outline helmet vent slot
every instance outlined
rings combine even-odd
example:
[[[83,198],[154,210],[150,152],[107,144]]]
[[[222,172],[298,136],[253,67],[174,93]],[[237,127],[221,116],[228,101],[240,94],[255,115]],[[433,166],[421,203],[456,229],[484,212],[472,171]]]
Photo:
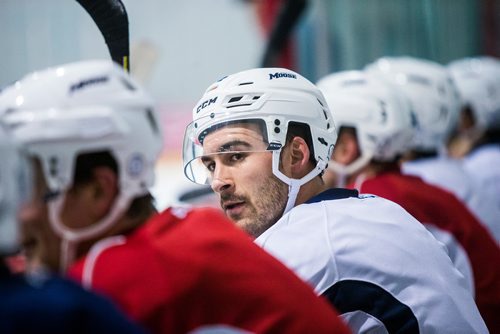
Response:
[[[414,74],[411,74],[407,76],[408,81],[425,86],[431,86],[431,84],[430,80],[422,76]]]
[[[124,78],[120,78],[121,83],[122,83],[125,88],[131,91],[135,91],[136,89],[132,83]]]
[[[146,115],[148,122],[149,122],[152,129],[155,134],[159,134],[160,132],[159,127],[153,115],[153,111],[151,109],[147,109],[146,111]]]
[[[243,97],[244,96],[236,96],[238,97],[233,97],[227,102],[230,103],[237,102],[241,100]]]
[[[327,119],[328,121],[328,116],[326,110],[323,109],[323,113],[326,121]]]
[[[252,104],[253,103],[241,103],[239,104],[231,105],[227,106],[227,108],[231,108],[244,106],[248,106]]]
[[[366,84],[366,80],[362,79],[350,79],[345,81],[342,86],[344,87],[357,86],[365,85]]]
[[[245,106],[249,106],[253,104],[257,100],[262,96],[260,95],[246,94],[248,95],[244,95],[234,96],[229,99],[226,106],[227,108],[231,108]]]
[[[240,85],[238,86],[249,85],[253,84],[253,82],[242,82],[238,84]]]

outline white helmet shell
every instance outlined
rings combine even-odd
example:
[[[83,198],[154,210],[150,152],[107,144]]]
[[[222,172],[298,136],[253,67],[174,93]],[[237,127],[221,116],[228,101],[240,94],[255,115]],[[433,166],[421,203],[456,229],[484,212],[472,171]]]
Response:
[[[448,67],[465,104],[471,106],[476,122],[476,128],[483,129],[491,127],[500,127],[500,60],[490,57],[482,56],[478,57],[465,58],[451,62]]]
[[[337,128],[350,127],[356,129],[357,136],[362,156],[367,158],[365,160],[391,161],[409,149],[414,133],[415,119],[412,113],[411,104],[404,94],[399,91],[397,87],[360,71],[344,71],[331,74],[321,79],[317,84],[322,91],[331,110]]]
[[[272,169],[274,175],[289,186],[288,197],[284,212],[288,212],[295,204],[296,197],[301,186],[325,170],[332,153],[336,139],[336,133],[330,112],[322,94],[314,84],[300,75],[290,70],[282,68],[258,68],[241,72],[225,77],[211,85],[193,110],[193,122],[187,127],[184,142],[183,158],[184,162],[184,171],[187,178],[196,183],[210,183],[210,179],[206,169],[201,163],[197,163],[203,155],[203,141],[206,134],[215,129],[231,123],[253,120],[263,121],[265,125],[267,150],[273,152]],[[290,122],[302,123],[309,126],[313,147],[314,157],[317,163],[314,169],[300,179],[292,179],[283,174],[279,169],[279,165],[281,149],[286,143],[286,136]]]
[[[17,220],[17,215],[20,208],[21,204],[28,200],[31,191],[32,183],[29,165],[21,151],[20,145],[15,141],[4,126],[0,123],[0,227],[0,255],[4,255],[11,254],[18,250],[19,242],[19,228]]]
[[[343,127],[355,128],[361,156],[347,166],[341,165],[333,160],[328,167],[339,175],[339,181],[343,182],[345,177],[357,172],[372,160],[383,161],[392,161],[400,154],[404,153],[410,146],[414,133],[416,122],[409,100],[396,87],[385,81],[380,80],[362,71],[343,71],[328,75],[320,80],[318,84],[333,114],[335,123],[339,129]]]
[[[241,72],[225,77],[209,86],[205,93],[193,110],[193,121],[187,128],[184,140],[184,163],[186,176],[192,181],[198,183],[206,183],[206,178],[199,179],[190,171],[189,163],[194,159],[203,154],[203,138],[214,127],[241,120],[260,120],[265,121],[269,146],[269,150],[280,149],[285,143],[288,126],[290,122],[298,122],[306,124],[310,127],[315,160],[327,163],[330,158],[336,139],[335,128],[327,105],[322,94],[316,86],[300,75],[290,70],[281,68],[259,68]]]
[[[29,154],[40,159],[44,176],[51,191],[62,195],[48,203],[51,226],[63,239],[62,269],[71,262],[75,243],[98,236],[115,223],[120,214],[124,213],[134,198],[147,194],[154,181],[154,167],[162,147],[162,135],[152,99],[134,82],[124,70],[111,61],[96,60],[79,62],[48,69],[30,74],[2,91],[0,95],[0,114],[4,123],[9,126],[14,136],[26,146]],[[110,213],[99,222],[85,228],[73,229],[66,226],[60,219],[60,213],[66,193],[73,183],[76,159],[80,154],[108,151],[117,162],[119,174],[119,195]]]
[[[419,150],[438,150],[443,147],[444,142],[456,125],[461,105],[461,98],[446,68],[439,64],[431,61],[409,57],[383,57],[365,68],[370,74],[399,86],[401,90],[410,100],[418,122],[418,128],[414,137],[412,148]]]
[[[154,175],[154,166],[162,146],[162,136],[152,100],[119,66],[109,61],[98,60],[75,63],[32,73],[4,90],[0,95],[0,112],[5,123],[11,127],[15,136],[26,145],[30,153],[40,158],[49,188],[54,191],[63,191],[69,187],[73,180],[74,164],[78,155],[82,153],[102,151],[109,151],[117,161],[120,173],[120,190],[134,197],[144,194],[153,183]]]

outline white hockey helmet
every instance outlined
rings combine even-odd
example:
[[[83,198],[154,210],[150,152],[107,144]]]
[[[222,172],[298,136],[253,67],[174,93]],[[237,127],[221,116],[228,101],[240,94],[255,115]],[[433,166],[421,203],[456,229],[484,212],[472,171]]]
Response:
[[[148,188],[153,185],[155,163],[162,146],[162,135],[152,99],[132,80],[126,72],[111,61],[96,60],[79,62],[48,69],[30,74],[6,89],[0,95],[0,114],[17,139],[26,145],[29,154],[40,159],[44,175],[50,191],[63,194],[48,204],[52,227],[66,242],[75,242],[94,237],[100,234],[114,223],[119,215],[124,213],[133,199],[148,193]],[[76,160],[79,154],[107,151],[114,157],[118,165],[120,194],[110,214],[100,222],[92,226],[77,230],[68,228],[60,221],[59,214],[64,198],[64,192],[72,186]]]
[[[336,139],[336,133],[330,112],[322,94],[316,86],[300,75],[290,70],[282,68],[259,68],[240,72],[226,77],[210,85],[201,99],[193,110],[193,122],[187,126],[184,141],[184,171],[187,178],[196,183],[207,184],[211,182],[209,173],[199,158],[204,155],[203,142],[204,138],[210,131],[228,124],[241,121],[260,120],[265,124],[267,150],[273,151],[273,173],[281,180],[289,185],[289,198],[285,212],[294,206],[296,195],[301,185],[307,182],[324,170],[331,156]],[[290,122],[298,122],[308,125],[310,129],[315,160],[317,164],[316,168],[300,180],[290,179],[279,171],[279,158],[281,149],[286,143],[286,135]]]
[[[492,57],[481,56],[477,57],[465,58],[451,62],[448,67],[459,91],[462,97],[464,105],[470,106],[476,121],[476,128],[483,129],[491,127],[500,127],[500,60]]]
[[[18,250],[19,241],[17,215],[21,205],[28,200],[31,190],[32,184],[30,167],[23,154],[19,145],[12,137],[4,126],[0,123],[0,225],[0,255],[4,255],[11,254]]]
[[[449,73],[445,67],[435,62],[411,57],[384,57],[367,66],[366,69],[370,74],[398,85],[403,93],[407,95],[410,100],[418,122],[418,127],[411,147],[419,150],[439,150],[444,146],[444,142],[456,125],[461,105],[461,99],[457,89],[454,84]]]
[[[357,171],[373,159],[379,161],[392,161],[400,154],[404,153],[409,147],[413,138],[416,121],[411,108],[411,104],[404,94],[399,91],[398,87],[374,77],[362,71],[342,71],[325,76],[317,84],[323,93],[330,108],[337,128],[350,127],[355,128],[361,156],[349,166],[342,166],[333,161],[329,165],[336,173],[348,175]]]

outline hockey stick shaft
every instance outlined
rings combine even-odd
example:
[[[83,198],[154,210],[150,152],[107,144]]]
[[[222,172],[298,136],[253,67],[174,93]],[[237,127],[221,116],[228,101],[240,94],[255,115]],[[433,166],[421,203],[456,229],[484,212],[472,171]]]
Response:
[[[105,40],[112,59],[126,70],[130,71],[130,65],[129,28],[128,15],[123,4],[120,0],[76,0],[87,12],[91,17],[99,29]]]

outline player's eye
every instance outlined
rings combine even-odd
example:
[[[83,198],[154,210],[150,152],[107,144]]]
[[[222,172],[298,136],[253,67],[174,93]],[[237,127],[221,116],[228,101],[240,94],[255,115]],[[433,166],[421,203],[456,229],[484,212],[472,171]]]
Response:
[[[240,153],[235,153],[230,155],[230,161],[232,162],[236,162],[244,158],[244,155]]]
[[[207,161],[203,162],[205,166],[209,172],[213,173],[215,169],[215,162],[213,161]]]

